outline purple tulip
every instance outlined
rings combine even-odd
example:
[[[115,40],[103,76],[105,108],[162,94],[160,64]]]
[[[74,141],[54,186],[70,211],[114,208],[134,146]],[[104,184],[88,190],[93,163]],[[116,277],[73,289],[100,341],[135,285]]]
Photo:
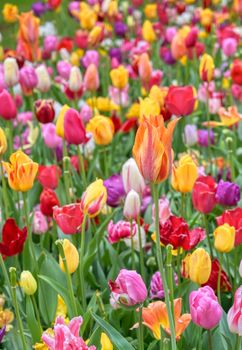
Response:
[[[118,48],[111,48],[109,51],[109,55],[111,59],[114,58],[116,58],[119,62],[120,64],[122,61],[122,53],[120,49]]]
[[[3,326],[0,330],[0,343],[1,343],[6,332],[6,326]]]
[[[219,204],[226,206],[233,206],[237,205],[237,204],[240,199],[240,188],[238,184],[231,182],[220,180],[217,187],[216,194],[216,200],[217,200]]]
[[[47,4],[44,3],[40,1],[36,1],[38,2],[33,3],[31,9],[32,7],[32,11],[33,11],[35,16],[39,17],[46,13],[48,11],[48,7]]]
[[[123,184],[122,176],[118,174],[115,174],[113,175],[104,181],[104,186],[106,187],[108,196],[107,200],[107,204],[112,207],[117,207],[125,196],[125,192]]]
[[[214,132],[211,130],[200,129],[199,131],[198,129],[198,144],[202,147],[207,147],[208,145],[208,137],[210,137],[210,144],[214,144]]]
[[[154,273],[151,279],[150,288],[150,298],[153,299],[163,299],[165,295],[164,292],[162,280],[159,271],[155,272],[157,273]],[[175,284],[178,285],[178,278],[176,273],[174,273],[174,276]]]
[[[116,22],[114,26],[115,34],[116,32],[117,36],[123,37],[125,34],[127,30],[127,28],[126,24],[120,21],[118,22]]]

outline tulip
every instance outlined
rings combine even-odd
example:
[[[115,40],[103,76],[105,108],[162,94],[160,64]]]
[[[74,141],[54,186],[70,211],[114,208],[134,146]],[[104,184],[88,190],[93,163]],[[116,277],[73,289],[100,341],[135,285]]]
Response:
[[[61,207],[55,206],[53,209],[53,217],[57,224],[63,232],[65,234],[74,234],[78,232],[79,231],[83,221],[83,213],[81,209],[80,203],[77,203],[73,204],[65,205]]]
[[[160,198],[158,203],[159,209],[159,221],[160,225],[166,224],[165,223],[169,218],[171,216],[171,212],[169,200],[164,196],[161,198]],[[155,220],[155,207],[153,204],[152,211],[152,218],[154,222]]]
[[[107,229],[108,235],[108,241],[112,244],[116,243],[125,238],[127,238],[131,236],[131,226],[129,222],[121,220],[116,223],[112,223],[114,222],[111,220],[108,225]],[[134,224],[132,224],[132,233],[135,234],[137,229],[136,225]]]
[[[20,285],[26,295],[34,295],[37,289],[37,283],[35,279],[31,273],[30,271],[22,271],[20,277]]]
[[[2,13],[5,22],[12,23],[16,22],[18,13],[18,7],[12,4],[6,3],[5,3],[3,8]]]
[[[17,151],[10,156],[10,163],[6,162],[2,162],[4,170],[8,173],[8,181],[9,185],[13,190],[18,191],[25,192],[31,189],[33,186],[34,181],[38,171],[38,164],[34,162],[24,153],[20,150]]]
[[[187,124],[184,129],[184,143],[189,147],[190,147],[194,145],[198,142],[197,127],[196,125],[191,125]]]
[[[140,99],[140,107],[139,116],[141,121],[145,116],[148,120],[150,116],[155,116],[160,114],[160,107],[159,103],[155,100],[149,97],[148,97],[144,99]]]
[[[41,211],[37,210],[34,213],[32,225],[32,230],[34,234],[38,234],[38,235],[46,233],[48,230],[48,223],[46,218],[42,213]]]
[[[72,67],[70,63],[65,61],[59,61],[57,64],[57,70],[58,74],[64,79],[69,81],[70,73]]]
[[[214,244],[215,247],[219,252],[226,253],[230,252],[234,247],[235,237],[235,228],[225,223],[226,224],[224,224],[220,226],[215,229],[214,234],[215,239]]]
[[[216,192],[216,199],[219,204],[226,206],[236,206],[240,199],[240,187],[236,183],[230,182],[225,182],[222,180],[219,181]]]
[[[7,149],[7,141],[6,136],[4,131],[0,126],[0,159],[6,151]]]
[[[242,208],[238,207],[236,208],[231,210],[227,210],[220,216],[216,218],[217,223],[218,225],[222,225],[226,223],[234,227],[236,231],[235,238],[235,246],[240,245],[242,242]]]
[[[11,57],[9,57],[4,60],[3,68],[4,70],[4,80],[7,87],[12,87],[19,82],[19,70],[18,65],[15,58]]]
[[[21,230],[17,225],[14,219],[10,218],[8,218],[4,224],[2,230],[2,242],[0,242],[0,253],[4,256],[13,256],[18,254],[22,252],[24,244],[27,238],[27,228],[25,227]]]
[[[161,301],[157,301],[149,304],[148,307],[143,307],[142,312],[143,324],[149,328],[152,332],[154,336],[157,340],[161,340],[161,326],[166,333],[170,335],[169,321],[168,318],[167,308],[165,303]],[[175,331],[176,339],[179,340],[181,335],[185,330],[189,324],[191,320],[191,315],[187,313],[181,315],[182,305],[182,300],[183,299],[179,298],[174,300],[174,305]]]
[[[24,93],[27,94],[31,94],[33,89],[37,86],[38,82],[37,73],[36,75],[35,69],[31,66],[26,66],[22,68],[21,68],[19,76],[19,81]]]
[[[116,207],[120,204],[123,199],[123,198],[125,195],[125,191],[122,178],[119,174],[115,174],[113,175],[104,181],[104,186],[106,187],[107,191],[107,205],[111,206],[112,207]]]
[[[201,129],[197,131],[198,141],[198,145],[202,147],[208,147],[209,144],[212,145],[215,143],[214,140],[214,134],[213,130],[210,129],[209,131],[207,130]]]
[[[56,127],[55,125],[51,123],[46,123],[48,124],[43,124],[42,129],[42,133],[44,142],[46,146],[52,149],[56,149],[58,147],[62,147],[62,138],[56,135]]]
[[[212,10],[210,8],[206,8],[202,10],[200,14],[200,18],[201,24],[203,27],[208,27],[212,24],[213,18],[214,17],[213,14]]]
[[[225,271],[222,268],[222,267],[217,259],[214,259],[212,262],[212,268],[211,273],[207,282],[201,286],[206,286],[204,285],[211,287],[216,293],[218,289],[218,284],[219,270],[220,272],[220,283],[221,291],[229,292],[232,288],[227,275]]]
[[[185,155],[179,160],[179,164],[177,168],[173,167],[172,174],[172,186],[175,190],[180,192],[183,193],[191,192],[193,188],[195,182],[198,176],[198,172],[197,167],[191,156],[187,155]]]
[[[143,303],[147,297],[147,290],[141,276],[135,271],[130,270],[122,269],[119,274],[115,281],[109,281],[109,286],[113,297],[116,302],[122,305],[127,306],[132,306]]]
[[[187,49],[184,35],[183,34],[181,31],[178,31],[173,38],[171,44],[171,55],[173,59],[178,60],[187,55]]]
[[[56,127],[56,134],[62,138],[64,139],[64,120],[66,112],[71,108],[67,105],[63,105],[61,109],[57,118]]]
[[[227,320],[229,328],[229,330],[233,333],[238,334],[236,335],[242,336],[242,326],[241,322],[242,314],[242,286],[241,286],[236,290],[234,298],[234,303],[233,305],[228,312],[227,316]]]
[[[128,78],[129,78],[127,69],[123,66],[122,65],[117,68],[112,70],[111,69],[110,75],[112,83],[112,85],[120,90],[124,89],[128,83]]]
[[[164,181],[169,176],[171,169],[172,152],[171,147],[173,132],[178,120],[177,118],[169,123],[167,128],[165,128],[163,118],[159,116],[152,116],[148,119],[144,118],[141,122],[136,134],[135,141],[133,148],[133,155],[141,173],[146,181],[157,183]]]
[[[196,95],[195,90],[192,86],[182,86],[184,87],[171,86],[169,89],[165,99],[165,104],[167,108],[170,112],[171,113],[177,116],[186,116],[190,114],[194,111],[196,99]]]
[[[70,108],[65,112],[64,117],[64,137],[66,141],[70,144],[78,145],[81,144],[85,143],[87,140],[85,128],[82,120],[80,114],[74,109]]]
[[[33,3],[31,7],[31,8],[33,12],[36,17],[40,17],[45,14],[48,10],[48,5],[45,3],[43,3],[39,1],[38,1],[34,3]]]
[[[13,119],[16,117],[17,111],[15,102],[13,98],[10,93],[6,90],[5,89],[1,92],[0,93],[0,115],[3,119],[8,120]]]
[[[164,289],[160,273],[161,272],[157,271],[152,276],[150,284],[150,298],[153,299],[163,299],[165,296]],[[173,274],[174,278],[175,284],[177,287],[178,283],[178,277],[176,273]]]
[[[204,54],[201,59],[199,68],[199,72],[201,80],[208,82],[210,82],[213,78],[214,74],[214,70],[215,68],[213,59],[210,55],[206,54]]]
[[[110,118],[103,116],[100,115],[93,117],[89,122],[86,127],[86,131],[92,133],[95,143],[99,145],[107,145],[111,143],[113,138],[114,132],[115,131],[113,122]]]
[[[128,220],[137,219],[141,209],[141,205],[140,198],[138,194],[138,193],[133,190],[132,190],[128,192],[128,193],[125,200],[123,212],[124,215]]]
[[[195,209],[202,213],[206,214],[211,212],[216,204],[216,200],[215,196],[216,192],[216,184],[214,180],[211,176],[200,176],[196,181],[194,187],[193,186],[192,199],[193,205]]]
[[[76,93],[81,89],[82,83],[82,76],[79,68],[75,66],[74,65],[71,69],[68,84],[69,89],[73,92]]]
[[[49,90],[51,86],[51,82],[49,74],[47,69],[45,65],[39,65],[41,66],[37,67],[35,71],[38,79],[37,89],[41,91],[39,92],[45,93]]]
[[[231,73],[230,71],[231,77],[233,82],[241,86],[242,84],[242,60],[237,59],[236,58],[232,64],[231,71]]]
[[[145,84],[147,84],[149,81],[151,77],[152,73],[152,66],[149,57],[147,53],[142,53],[140,56],[138,63],[138,72],[142,82]]]
[[[194,282],[199,284],[203,284],[207,282],[209,278],[211,271],[211,259],[208,253],[202,248],[198,248],[191,254],[187,255],[183,261],[183,267],[184,271],[183,272],[185,277],[188,278]]]
[[[54,101],[52,100],[37,100],[34,105],[35,109],[35,114],[38,121],[43,124],[49,123],[53,121],[55,116]]]
[[[123,240],[126,245],[126,246],[139,252],[145,248],[146,244],[146,233],[143,227],[141,225],[140,230],[140,237],[139,239],[138,225],[135,223],[133,223],[132,226],[132,237],[131,234],[123,239]],[[142,261],[140,265],[144,263]],[[142,273],[144,273],[143,271],[142,269]],[[143,269],[143,267],[140,268]]]
[[[149,20],[145,20],[143,25],[142,28],[142,35],[144,40],[150,43],[154,42],[156,39],[156,35],[151,22]]]
[[[59,205],[60,204],[57,196],[53,190],[49,188],[45,188],[42,192],[40,196],[40,209],[43,215],[51,217],[53,216],[53,209],[54,207]]]
[[[106,188],[103,184],[103,180],[99,179],[89,185],[84,193],[83,193],[81,201],[81,208],[85,216],[86,215],[87,215],[91,218],[97,216],[103,208],[106,203],[107,199],[107,192]]]
[[[84,68],[88,68],[89,65],[94,64],[97,68],[99,64],[99,55],[98,51],[94,50],[87,50],[85,54],[82,58],[82,60],[81,60],[84,67]]]
[[[79,263],[79,255],[78,251],[74,245],[67,239],[64,239],[63,242],[63,248],[66,261],[68,270],[70,274],[72,274],[77,270]],[[59,264],[62,271],[65,272],[64,265],[62,258],[59,255]]]
[[[61,170],[58,166],[54,165],[47,166],[41,165],[39,167],[37,179],[44,188],[49,188],[54,189],[58,187],[58,184],[59,178],[61,174]]]
[[[100,83],[99,81],[99,77],[97,68],[95,64],[90,64],[87,69],[84,76],[84,85],[88,91],[96,91],[99,87]]]
[[[113,346],[108,336],[103,332],[102,331],[101,336],[100,342],[102,347],[101,346],[101,350],[113,350]]]
[[[49,53],[52,53],[52,51],[56,51],[56,50],[58,46],[58,38],[54,35],[49,35],[45,37],[44,40],[43,46],[45,51]]]
[[[131,158],[125,162],[122,167],[122,176],[124,188],[126,193],[127,193],[132,190],[133,190],[140,194],[141,196],[144,191],[146,185],[145,184],[144,178],[143,178],[135,161],[133,158]]]
[[[223,311],[213,290],[213,289],[208,286],[199,288],[197,291],[192,291],[189,296],[190,309],[192,320],[195,324],[201,327],[209,330],[217,326],[221,319],[223,314]]]
[[[223,40],[222,45],[222,50],[225,56],[226,55],[228,57],[232,56],[236,53],[238,44],[237,43],[236,39],[232,38],[227,38]]]

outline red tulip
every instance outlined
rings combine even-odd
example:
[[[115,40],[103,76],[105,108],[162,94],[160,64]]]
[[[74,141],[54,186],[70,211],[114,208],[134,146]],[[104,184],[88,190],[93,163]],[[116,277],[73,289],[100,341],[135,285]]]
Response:
[[[211,176],[202,176],[197,179],[193,188],[192,197],[192,201],[195,208],[197,210],[202,213],[206,214],[212,211],[215,205],[216,205],[216,201],[215,197],[217,184]]]
[[[83,221],[83,213],[81,209],[80,204],[76,203],[72,204],[66,205],[62,207],[57,207],[57,205],[54,209],[53,215],[54,219],[59,227],[60,227],[64,234],[74,234],[78,232],[79,231]]]
[[[86,49],[88,45],[88,32],[83,31],[81,30],[77,30],[75,34],[75,40],[74,38],[76,46],[81,49]]]
[[[73,48],[74,44],[72,38],[68,37],[64,37],[59,41],[57,49],[59,51],[63,48],[64,48],[69,52],[71,52]]]
[[[48,0],[48,4],[50,8],[54,10],[58,8],[61,4],[61,1],[63,0]]]
[[[182,217],[177,217],[173,215],[171,215],[167,221],[164,224],[160,225],[160,241],[165,245],[171,244],[175,250],[176,249],[180,247],[184,249],[189,250],[190,248],[189,229],[188,225]]]
[[[231,77],[233,82],[239,85],[242,85],[242,60],[235,59],[232,65],[231,72]]]
[[[55,111],[53,106],[54,102],[53,100],[37,100],[35,103],[35,115],[39,122],[44,124],[49,123],[53,121],[55,116]]]
[[[177,116],[186,116],[192,113],[194,109],[196,100],[195,89],[191,86],[180,86],[182,87],[171,86],[168,91],[167,95],[165,99],[165,104],[167,108],[170,112],[171,113]]]
[[[45,188],[42,192],[40,196],[40,209],[43,214],[47,216],[52,216],[53,214],[53,208],[58,205],[59,205],[59,201],[56,194],[53,190],[49,188]]]
[[[216,218],[217,223],[219,226],[224,224],[226,223],[234,227],[236,231],[235,240],[235,246],[242,244],[242,208],[239,207],[231,210],[225,210],[222,215]]]
[[[25,227],[21,230],[17,225],[14,219],[12,218],[8,218],[10,219],[7,219],[3,227],[2,232],[2,241],[0,244],[0,253],[4,256],[13,256],[22,252],[25,240],[26,240],[27,236],[27,228]]]
[[[220,265],[219,261],[216,259],[215,258],[212,262],[212,267],[210,276],[207,282],[201,286],[209,285],[215,292],[217,291],[218,277]],[[221,272],[221,290],[227,292],[231,291],[232,288],[227,275],[225,271],[223,269]]]
[[[58,187],[58,182],[59,178],[61,175],[61,170],[58,166],[54,165],[47,166],[41,165],[39,165],[37,178],[41,185],[45,188],[47,188],[54,189]]]
[[[0,93],[0,115],[3,119],[8,120],[13,119],[16,117],[17,113],[16,105],[14,100],[10,93],[6,90],[5,89],[1,92]]]
[[[66,111],[64,118],[64,136],[66,141],[70,144],[78,145],[81,144],[85,143],[87,141],[86,132],[83,122],[79,113],[74,109],[71,108]]]

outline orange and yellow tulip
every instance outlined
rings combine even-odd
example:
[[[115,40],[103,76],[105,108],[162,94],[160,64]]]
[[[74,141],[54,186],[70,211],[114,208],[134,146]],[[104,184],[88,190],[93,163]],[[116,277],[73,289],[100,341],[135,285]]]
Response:
[[[139,169],[145,180],[155,183],[161,182],[167,179],[171,171],[172,161],[172,138],[174,129],[179,119],[175,119],[168,124],[167,128],[165,127],[163,118],[160,116],[151,116],[148,118],[144,118],[141,122],[136,134],[135,141],[133,148],[133,155],[139,168]]]
[[[91,119],[87,125],[86,130],[87,131],[92,133],[95,143],[99,145],[107,145],[111,143],[114,135],[114,125],[111,119],[107,117],[99,115],[97,115]]]
[[[34,16],[32,11],[24,13],[23,13],[18,17],[19,21],[19,32],[18,34],[19,44],[24,53],[25,58],[31,61],[36,60],[39,56],[39,49],[38,45],[39,33],[39,20],[38,18]]]
[[[159,301],[149,303],[148,307],[143,308],[142,312],[143,324],[149,328],[150,328],[153,334],[156,339],[161,339],[161,326],[166,333],[170,334],[169,322],[167,308],[165,302]],[[181,316],[182,306],[182,300],[183,299],[179,298],[174,300],[174,314],[175,328],[176,338],[178,341],[181,335],[189,324],[191,320],[191,315],[187,313],[182,315]]]
[[[38,170],[38,164],[34,162],[24,153],[20,150],[17,151],[10,156],[10,163],[6,162],[2,162],[4,170],[8,173],[8,181],[9,185],[13,190],[18,191],[25,192],[29,190],[33,187],[34,180],[37,174]]]

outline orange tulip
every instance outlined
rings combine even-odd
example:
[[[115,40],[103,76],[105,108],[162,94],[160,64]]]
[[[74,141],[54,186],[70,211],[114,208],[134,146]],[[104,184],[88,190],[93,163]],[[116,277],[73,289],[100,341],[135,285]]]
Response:
[[[98,89],[100,82],[99,83],[99,78],[98,71],[96,65],[92,63],[92,64],[89,65],[85,73],[84,80],[84,84],[87,90],[90,91],[95,91]]]
[[[219,126],[230,127],[236,124],[241,121],[242,121],[242,117],[241,113],[240,115],[236,106],[229,106],[227,110],[223,107],[220,108],[218,112],[221,122],[216,121],[204,122],[203,124],[204,126],[215,127]]]
[[[163,182],[169,175],[171,171],[172,161],[172,138],[174,129],[179,119],[175,119],[169,123],[167,129],[164,125],[164,121],[162,116],[151,116],[148,118],[143,118],[137,131],[133,148],[133,155],[139,168],[139,169],[145,180],[155,183]]]
[[[34,16],[32,11],[24,13],[18,16],[19,22],[19,31],[18,35],[19,43],[20,48],[24,50],[24,54],[26,58],[26,59],[31,60],[31,61],[38,58],[39,54],[38,42],[39,36],[39,20],[38,18]]]
[[[138,69],[139,75],[143,83],[148,83],[151,77],[152,72],[152,68],[151,63],[149,57],[147,53],[142,53],[140,57],[138,63]]]
[[[161,339],[161,332],[160,327],[162,327],[166,333],[170,334],[169,322],[167,310],[165,302],[159,301],[151,303],[147,307],[143,308],[142,312],[143,324],[150,328],[153,334],[156,339]],[[175,328],[176,338],[178,341],[181,335],[189,324],[191,320],[191,314],[185,314],[181,315],[182,305],[182,300],[183,299],[179,298],[174,300],[174,314]]]

